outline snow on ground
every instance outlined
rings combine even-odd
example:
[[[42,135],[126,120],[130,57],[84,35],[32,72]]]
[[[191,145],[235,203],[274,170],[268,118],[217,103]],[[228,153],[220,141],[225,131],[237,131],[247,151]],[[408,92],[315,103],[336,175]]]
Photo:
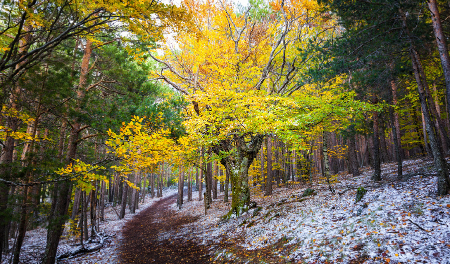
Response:
[[[102,248],[98,251],[83,255],[74,258],[61,260],[57,262],[67,264],[72,263],[81,264],[96,263],[100,264],[119,263],[118,258],[118,248],[120,244],[121,236],[121,231],[125,223],[133,218],[137,214],[162,198],[151,198],[147,193],[145,203],[139,203],[139,209],[136,210],[136,214],[130,214],[128,207],[125,216],[122,220],[117,217],[120,210],[120,204],[114,208],[109,204],[105,209],[105,221],[100,222],[100,231],[109,237]],[[44,228],[38,228],[33,230],[27,231],[25,240],[22,249],[20,259],[20,263],[40,263],[45,247],[47,230]],[[58,248],[58,255],[76,249],[80,239],[70,238],[63,238],[60,242]],[[163,190],[163,198],[177,193],[177,189],[170,188]],[[5,256],[2,264],[10,263],[11,254]],[[67,228],[63,235],[67,237]],[[11,245],[15,242],[10,241]]]
[[[375,183],[369,179],[374,171],[367,169],[360,176],[355,178],[350,175],[342,175],[335,186],[336,194],[330,192],[327,185],[318,183],[307,187],[317,190],[317,195],[302,197],[305,188],[277,188],[272,196],[264,198],[257,189],[253,189],[253,198],[261,208],[259,212],[254,208],[243,216],[224,222],[219,219],[230,207],[216,199],[205,217],[203,202],[196,201],[185,204],[179,213],[199,216],[199,220],[184,229],[185,234],[195,232],[202,243],[208,244],[225,237],[229,240],[243,239],[243,247],[250,250],[272,246],[282,241],[283,246],[290,249],[283,251],[274,251],[273,254],[283,255],[286,260],[305,262],[340,262],[347,263],[354,259],[365,260],[369,263],[421,263],[450,263],[450,196],[436,197],[436,178],[432,162],[420,160],[404,161],[404,176],[402,180],[396,180],[396,163],[383,165],[382,183]],[[360,202],[355,203],[356,191],[357,187],[363,187],[368,191]],[[233,254],[224,250],[215,253],[217,258]],[[183,231],[177,235],[183,236]]]
[[[221,217],[227,213],[230,203],[222,202],[223,194],[219,196],[205,214],[203,201],[198,201],[198,192],[193,192],[193,201],[187,201],[186,196],[181,211],[174,202],[172,208],[176,214],[197,216],[198,220],[173,233],[169,232],[160,235],[160,239],[182,237],[188,234],[191,239],[194,235],[200,243],[212,245],[211,251],[217,260],[225,264],[227,259],[235,263],[239,261],[232,250],[225,247],[217,249],[218,240],[225,239],[239,245],[248,250],[271,248],[271,254],[277,254],[288,261],[304,263],[313,263],[336,262],[349,263],[353,261],[371,263],[450,263],[450,196],[437,197],[435,192],[436,188],[436,178],[432,162],[419,159],[403,162],[405,176],[400,180],[396,179],[396,163],[384,164],[382,170],[382,182],[375,183],[369,179],[373,172],[366,167],[361,176],[339,175],[338,182],[333,186],[337,192],[333,195],[326,184],[320,182],[305,186],[275,188],[273,195],[265,198],[257,187],[252,188],[252,200],[257,201],[257,207],[240,217],[221,222]],[[128,214],[121,221],[109,206],[106,210],[106,221],[100,224],[100,230],[111,237],[100,251],[63,261],[58,263],[118,263],[118,249],[122,227],[134,215]],[[38,263],[45,246],[46,229],[39,228],[28,232],[21,256],[22,263]],[[59,249],[60,254],[74,249],[75,239],[62,240]],[[368,191],[360,202],[355,203],[356,191],[358,187],[363,187]],[[141,204],[137,213],[159,200],[146,198],[146,204]],[[316,195],[302,197],[303,192],[307,187],[316,190]],[[164,197],[176,193],[177,189],[170,189],[164,193]],[[7,257],[4,263],[10,262]]]

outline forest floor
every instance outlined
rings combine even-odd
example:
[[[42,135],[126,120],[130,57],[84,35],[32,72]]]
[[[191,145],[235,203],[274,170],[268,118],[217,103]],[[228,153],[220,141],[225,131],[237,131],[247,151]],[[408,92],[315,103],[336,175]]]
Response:
[[[99,264],[120,263],[119,258],[119,247],[121,243],[122,235],[122,230],[125,224],[131,220],[141,212],[168,196],[172,196],[178,192],[176,187],[172,189],[167,189],[163,191],[163,198],[151,198],[148,193],[144,203],[139,203],[139,209],[136,210],[136,214],[131,214],[127,207],[125,218],[119,219],[118,214],[120,210],[120,205],[114,207],[110,204],[107,204],[105,210],[105,221],[99,223],[99,232],[106,238],[103,246],[100,250],[87,254],[81,254],[71,258],[58,260],[57,263],[72,264],[92,264],[96,263]],[[20,263],[29,264],[36,264],[40,263],[45,249],[47,230],[43,226],[35,229],[27,231],[20,257]],[[69,235],[67,227],[64,232],[58,248],[58,255],[73,251],[79,248],[79,240],[73,236]],[[3,259],[2,264],[7,264],[12,263],[11,254],[7,254]],[[90,243],[85,243],[89,247],[93,247],[99,244],[95,240]],[[10,240],[10,245],[14,245],[14,240]]]
[[[252,200],[258,203],[256,207],[240,217],[234,217],[227,221],[220,220],[229,211],[229,203],[223,203],[223,195],[219,195],[205,215],[203,201],[198,201],[198,192],[194,192],[193,201],[185,202],[180,211],[176,205],[175,190],[165,191],[164,198],[148,199],[135,215],[127,214],[125,219],[119,220],[111,207],[107,210],[106,221],[100,224],[100,231],[109,236],[103,248],[93,253],[59,261],[60,263],[273,263],[450,263],[450,196],[436,197],[436,178],[432,161],[418,159],[404,161],[403,179],[397,179],[395,163],[382,164],[382,182],[375,183],[370,178],[373,172],[368,168],[363,168],[361,176],[339,175],[334,185],[335,193],[331,192],[326,184],[319,181],[312,184],[275,188],[272,196],[264,197],[257,187],[252,188]],[[21,259],[22,263],[37,263],[45,245],[45,228],[28,231]],[[58,250],[61,254],[75,248],[76,240],[71,238],[62,241]],[[360,201],[355,203],[357,187],[363,187],[368,191]],[[314,195],[302,196],[306,188],[315,189]]]
[[[397,179],[396,163],[382,164],[382,181],[377,183],[370,180],[374,171],[363,167],[361,176],[338,175],[337,181],[333,186],[335,193],[330,192],[327,184],[318,182],[309,185],[275,188],[272,196],[264,197],[257,187],[252,190],[252,199],[258,206],[242,216],[225,221],[221,221],[221,216],[225,215],[229,209],[229,204],[218,199],[214,201],[210,209],[205,216],[203,202],[197,201],[186,203],[180,212],[174,203],[172,208],[178,215],[196,217],[197,221],[173,232],[169,237],[188,235],[190,239],[196,238],[197,242],[209,247],[211,263],[442,263],[450,263],[450,196],[436,197],[436,175],[432,160],[415,159],[403,162],[403,178]],[[359,202],[355,202],[357,187],[363,187],[367,192]],[[302,196],[306,188],[315,189],[315,195]]]

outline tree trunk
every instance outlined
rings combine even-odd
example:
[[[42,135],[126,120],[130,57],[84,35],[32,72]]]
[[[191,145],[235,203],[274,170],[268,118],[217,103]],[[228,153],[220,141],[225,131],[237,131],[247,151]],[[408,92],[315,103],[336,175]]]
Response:
[[[184,169],[182,168],[180,168],[178,183],[178,199],[177,204],[180,210],[182,210],[181,209],[183,202],[183,198],[184,180]]]
[[[326,180],[330,191],[334,194],[335,192],[331,185],[330,178],[331,178],[329,162],[328,147],[328,142],[329,132],[324,132],[323,135],[322,153],[323,159],[323,167],[322,172],[325,177]]]
[[[75,191],[74,202],[73,201],[72,212],[71,219],[74,221],[80,209],[80,201],[81,191],[78,187]]]
[[[403,152],[403,150],[401,147],[401,132],[400,128],[399,115],[397,111],[394,111],[394,124],[396,133],[397,143],[399,147],[401,158],[403,159],[405,155]],[[397,83],[393,78],[390,82],[393,99],[393,105],[396,107],[398,103],[397,92]]]
[[[196,185],[196,190],[198,191],[200,187],[199,186],[199,170],[197,166],[196,169],[195,179]],[[201,193],[200,191],[199,194]]]
[[[84,248],[84,236],[86,236],[85,234],[84,227],[85,209],[86,204],[85,201],[85,193],[83,190],[80,194],[81,209],[81,213],[79,221],[80,233],[80,239],[81,247]]]
[[[199,197],[199,201],[202,201],[203,197],[202,188],[203,190],[203,165],[204,164],[200,163],[201,164],[201,168],[199,172],[199,186],[198,191]]]
[[[60,237],[61,237],[65,220],[65,215],[67,214],[72,186],[72,182],[71,181],[56,183],[56,198],[51,202],[56,204],[51,207],[55,209],[50,215],[48,232],[47,233],[47,243],[45,252],[42,263],[45,264],[53,264],[55,260]],[[81,68],[80,79],[76,94],[77,104],[75,108],[76,112],[81,112],[81,106],[85,97],[86,89],[86,84],[89,71],[89,63],[92,52],[92,44],[90,40],[87,40],[84,54],[82,59]],[[68,164],[72,163],[76,156],[78,141],[81,125],[77,117],[72,124],[71,132],[69,138],[66,162]]]
[[[97,194],[96,189],[95,189],[91,191],[91,196],[90,200],[91,204],[90,209],[90,214],[91,232],[91,237],[95,237],[96,233],[95,227],[96,227],[95,223],[96,223],[97,216],[96,212],[97,208]]]
[[[260,151],[260,166],[261,164],[260,171],[260,177],[261,189],[264,193],[265,191],[265,175],[264,170],[265,172],[264,157],[264,147],[262,143]]]
[[[136,204],[136,199],[137,191],[135,188],[131,188],[131,199],[129,209],[130,207],[130,212],[131,214],[135,214]],[[133,184],[137,187],[137,173],[135,170],[132,174],[132,179],[130,179]]]
[[[212,181],[212,187],[213,195],[213,199],[217,199],[217,185],[218,179],[217,181],[218,173],[218,168],[217,161],[214,161],[214,171]]]
[[[222,158],[221,162],[225,167],[231,181],[232,189],[232,199],[230,211],[227,215],[235,214],[238,216],[247,211],[250,201],[250,194],[248,172],[250,165],[257,156],[264,138],[262,135],[255,135],[250,137],[249,143],[246,141],[244,136],[236,136],[233,140],[235,144],[232,145],[228,140],[224,140],[212,149],[217,155],[224,151],[230,153],[230,148],[236,148],[236,150],[229,156]]]
[[[128,184],[125,182],[123,182],[123,188],[122,186],[123,192],[122,190],[121,210],[119,215],[119,219],[123,219],[125,215],[125,212],[127,200],[128,188]]]
[[[374,159],[373,162],[374,174],[372,178],[375,181],[380,181],[381,179],[381,169],[380,158],[379,137],[379,123],[378,112],[374,110],[373,115],[373,155]],[[372,103],[376,105],[378,103],[378,99],[376,95],[374,95],[372,101]]]
[[[349,161],[349,169],[353,175],[354,176],[359,176],[360,174],[358,163],[357,159],[356,152],[355,135],[351,135],[347,140],[348,146],[349,155],[348,153]]]
[[[151,173],[150,176],[150,183],[151,189],[150,187],[151,193],[151,198],[154,198],[155,194],[154,193],[155,190],[154,189],[155,185],[154,187],[155,182],[154,184],[154,177],[155,179],[154,173]]]
[[[208,162],[207,165],[205,178],[206,186],[206,195],[205,197],[207,198],[206,205],[208,209],[210,208],[210,204],[212,203],[212,166],[211,162]]]
[[[273,177],[272,179],[273,174],[272,167],[272,144],[270,136],[269,138],[268,136],[266,141],[267,155],[267,173],[265,191],[265,196],[268,196],[272,194],[272,185]]]
[[[192,201],[192,171],[190,168],[188,171],[188,201]]]
[[[450,105],[450,58],[447,44],[446,43],[446,38],[444,34],[441,22],[438,6],[436,0],[428,0],[427,2],[431,15],[434,33],[439,53],[445,79],[446,85],[446,91],[447,105]],[[450,106],[447,109],[447,116],[450,117]]]
[[[395,123],[395,118],[394,116],[392,107],[388,110],[390,111],[390,115],[392,131],[394,144],[395,152],[395,156],[397,161],[398,173],[397,172],[398,176],[397,176],[400,180],[402,177],[402,162],[401,147],[398,143],[399,141],[397,137],[397,133]]]
[[[101,188],[100,205],[100,219],[101,221],[105,221],[104,213],[105,205],[105,201],[106,183],[103,181],[101,181]]]
[[[437,171],[438,180],[438,184],[437,189],[440,196],[448,194],[450,189],[448,170],[444,156],[439,145],[438,140],[433,130],[432,120],[428,111],[427,103],[429,101],[425,92],[423,88],[423,82],[426,82],[426,79],[420,74],[419,67],[421,63],[419,56],[415,48],[411,45],[410,53],[413,66],[414,73],[416,80],[418,88],[419,97],[421,104],[427,132],[430,141],[431,149],[434,159],[435,166]]]
[[[228,171],[227,173],[227,168],[225,168],[225,178],[226,176],[225,180],[224,193],[224,201],[226,204],[229,200],[229,196],[228,198],[229,192],[229,175],[230,175]]]

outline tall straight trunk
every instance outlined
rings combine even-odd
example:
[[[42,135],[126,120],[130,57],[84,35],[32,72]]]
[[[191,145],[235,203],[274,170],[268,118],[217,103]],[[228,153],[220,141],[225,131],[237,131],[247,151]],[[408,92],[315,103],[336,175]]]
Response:
[[[85,201],[85,193],[83,190],[80,194],[81,210],[81,215],[79,220],[80,234],[80,239],[81,247],[84,248],[84,236],[86,236],[84,229],[85,207],[86,206]]]
[[[203,190],[203,165],[201,165],[201,168],[199,172],[199,186],[198,190],[199,196],[199,201],[202,201],[203,197],[202,188]]]
[[[262,144],[260,151],[260,175],[261,190],[264,192],[265,192],[265,175],[264,170],[265,172],[264,157],[264,145]]]
[[[349,169],[350,169],[353,176],[359,176],[360,174],[357,158],[356,152],[355,135],[351,135],[347,140],[349,155],[348,153],[349,161]]]
[[[399,141],[397,137],[397,130],[396,132],[397,127],[395,125],[395,121],[394,112],[392,108],[392,106],[389,110],[390,114],[391,123],[393,138],[395,151],[395,155],[397,162],[397,168],[398,168],[397,172],[397,176],[399,179],[402,178],[402,162],[401,147],[398,143]]]
[[[229,196],[228,198],[229,192],[229,177],[230,173],[227,173],[226,168],[225,169],[225,175],[226,173],[225,177],[227,178],[225,178],[224,195],[224,201],[226,204],[229,200]]]
[[[213,199],[217,199],[217,191],[218,173],[218,168],[217,161],[214,161],[214,170],[212,182]]]
[[[427,152],[426,155],[433,158],[433,153],[431,149],[430,144],[428,142],[428,138],[427,134],[426,123],[425,118],[423,113],[423,109],[421,107],[422,122],[422,126],[423,140],[426,151]]]
[[[81,190],[80,188],[76,188],[75,193],[74,200],[72,208],[72,212],[71,219],[74,220],[75,220],[76,216],[77,216],[80,209],[80,202]]]
[[[323,135],[322,153],[323,159],[323,167],[322,172],[325,177],[326,180],[330,191],[334,194],[335,192],[331,185],[330,178],[331,178],[329,162],[328,148],[329,132],[324,132]]]
[[[277,169],[273,170],[273,176],[272,176],[275,180],[277,184],[277,187],[279,187],[281,182],[280,181],[280,172],[278,168],[279,168],[279,143],[277,139],[275,137],[272,143],[272,150],[274,150],[274,155],[273,155],[276,168]]]
[[[0,264],[2,261],[2,257],[7,245],[8,235],[8,229],[11,219],[10,211],[8,210],[9,186],[4,183],[0,183],[0,214],[2,218],[0,221]],[[15,141],[16,141],[8,132],[3,143],[2,154],[0,160],[0,178],[7,181],[11,180],[12,175],[10,167],[14,159]],[[9,105],[10,109],[19,110],[18,102],[20,101],[21,93],[22,93],[21,88],[16,84],[9,95]],[[27,33],[19,41],[19,47],[18,54],[25,54],[28,50],[30,46],[29,43],[32,38],[31,34]],[[6,117],[6,124],[10,131],[16,132],[19,127],[19,120],[15,117]],[[31,32],[31,25],[25,25],[26,31]],[[20,68],[27,61],[24,61],[16,66],[16,69]]]
[[[113,181],[114,179],[115,181],[115,176],[113,180],[113,177],[114,176],[109,176],[108,179],[109,180],[108,183],[108,202],[113,203],[114,199],[114,195],[115,193],[114,191],[115,187],[115,183],[113,186]]]
[[[137,190],[135,188],[131,188],[131,195],[130,207],[130,212],[131,214],[135,214],[136,204],[136,200]],[[137,183],[137,173],[136,171],[131,174],[133,175],[131,181],[136,187]]]
[[[397,111],[394,111],[394,124],[396,133],[397,143],[399,147],[401,157],[403,160],[404,155],[403,151],[401,147],[401,132],[400,128],[399,115]],[[393,105],[396,106],[397,106],[398,102],[398,97],[397,92],[398,88],[397,87],[397,83],[395,79],[392,79],[390,82],[393,99]]]
[[[13,263],[18,264],[19,262],[20,253],[23,243],[27,229],[29,216],[29,206],[33,199],[33,187],[25,186],[23,188],[23,200],[21,208],[20,216],[20,220],[18,234],[15,244]],[[30,142],[27,142],[24,146],[23,151],[21,156],[22,164],[25,168],[26,166],[35,167],[37,164],[37,160],[29,155],[31,152],[37,153],[38,149],[36,146],[34,139]],[[27,128],[27,133],[34,137],[39,137],[39,131],[37,128],[39,123],[40,111],[40,103],[37,110],[37,116],[34,121],[29,124]],[[28,170],[24,173],[26,173],[24,182],[28,183],[33,180],[33,170]]]
[[[272,142],[270,137],[267,137],[266,143],[267,153],[267,173],[265,191],[265,196],[268,196],[272,194],[272,183],[273,179],[272,162]]]
[[[84,240],[87,241],[88,239],[88,225],[87,216],[89,200],[89,197],[88,197],[86,192],[83,192],[84,197],[83,214],[83,218],[80,220],[83,221],[84,236]]]
[[[55,260],[60,237],[61,237],[65,220],[65,216],[67,213],[72,188],[72,184],[72,181],[62,182],[56,184],[56,196],[52,202],[56,204],[52,206],[53,210],[50,215],[48,232],[47,233],[47,243],[45,252],[42,263],[45,264],[53,264]],[[76,112],[80,112],[87,90],[86,84],[89,71],[89,63],[92,53],[92,41],[87,40],[82,60],[79,84],[77,88],[76,95],[77,103],[75,109]],[[72,124],[71,130],[69,138],[67,155],[66,160],[66,164],[69,164],[73,162],[76,156],[79,134],[81,131],[81,124],[77,117]]]
[[[188,171],[188,201],[192,201],[192,171],[190,168]]]
[[[386,142],[385,131],[385,127],[384,122],[381,122],[379,127],[380,129],[379,131],[380,147],[381,158],[382,162],[388,162],[392,159],[389,156],[388,150]],[[383,120],[383,118],[380,119]]]
[[[154,184],[155,185],[154,181],[155,177],[154,173],[151,173],[150,176],[150,184],[151,198],[154,198],[155,195],[154,190],[155,192],[154,188],[155,190],[154,186],[155,188]]]
[[[163,197],[163,179],[161,176],[159,183],[159,197]]]
[[[182,168],[180,168],[178,183],[178,199],[177,204],[180,210],[182,210],[181,209],[183,202],[183,198],[184,180],[184,169]]]
[[[374,110],[373,115],[373,162],[374,174],[372,178],[375,181],[380,181],[381,179],[381,166],[380,162],[379,131],[379,119],[378,112]],[[374,95],[372,101],[372,103],[376,105],[378,103],[378,99],[376,95]]]
[[[435,120],[434,125],[439,136],[440,142],[439,146],[442,147],[442,150],[445,154],[449,149],[450,141],[445,130],[445,125],[440,116],[436,107],[431,91],[429,90],[429,86],[426,80],[426,76],[421,63],[418,64],[419,72],[424,81],[423,86],[427,98],[428,106],[428,107],[430,111],[430,118],[432,119],[431,115],[435,117]]]
[[[429,138],[432,154],[433,152],[434,161],[437,172],[438,180],[438,185],[437,187],[438,195],[445,195],[449,193],[450,187],[449,177],[447,165],[440,147],[439,146],[439,142],[433,130],[432,120],[428,111],[427,102],[431,102],[430,101],[423,87],[423,83],[427,80],[421,75],[419,70],[421,62],[418,54],[413,45],[411,43],[410,53],[413,66],[414,73],[418,87],[419,97],[423,112],[423,114],[426,126],[426,130]]]
[[[121,208],[119,216],[119,219],[123,219],[125,215],[126,206],[127,202],[128,188],[128,184],[125,182],[123,182],[121,202]]]
[[[104,213],[105,205],[105,201],[106,183],[103,181],[101,181],[101,188],[100,205],[100,219],[101,221],[105,221]]]
[[[292,161],[291,163],[292,159],[292,152],[287,146],[287,159],[286,163],[287,169],[287,178],[288,182],[290,180],[293,173],[292,172],[292,165],[291,167]],[[290,148],[290,145],[289,146]]]
[[[205,183],[206,181],[206,196],[205,196],[207,200],[206,203],[207,208],[210,208],[210,204],[212,203],[212,166],[211,162],[208,162],[206,168]]]
[[[145,199],[147,190],[147,174],[143,174],[144,176],[142,178],[142,187],[143,185],[141,199],[143,204],[145,203]]]
[[[196,190],[199,190],[200,186],[199,188],[199,169],[200,168],[196,167],[195,179],[196,185]]]
[[[443,30],[440,17],[438,6],[436,0],[428,0],[427,2],[431,15],[434,33],[440,57],[442,67],[445,79],[446,85],[446,93],[447,105],[450,105],[450,58],[447,44],[446,43],[446,37]],[[450,106],[447,109],[447,117],[450,118]]]
[[[95,223],[96,223],[97,216],[96,212],[97,208],[97,194],[96,189],[95,189],[91,191],[90,203],[91,201],[90,210],[90,214],[91,232],[91,237],[95,237],[96,233],[95,227],[96,227]]]
[[[224,191],[224,181],[222,180],[223,172],[221,168],[220,169],[220,165],[219,167],[218,174],[221,180],[219,182],[219,187],[220,185],[219,189],[220,193],[223,193]]]

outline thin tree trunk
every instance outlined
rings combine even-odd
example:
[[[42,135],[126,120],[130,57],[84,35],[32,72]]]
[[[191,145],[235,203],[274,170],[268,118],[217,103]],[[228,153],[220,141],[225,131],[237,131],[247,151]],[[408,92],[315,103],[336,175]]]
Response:
[[[177,204],[180,210],[182,210],[181,209],[183,202],[183,198],[184,180],[184,169],[182,168],[180,168],[178,183],[178,199]]]
[[[229,173],[225,172],[226,176],[225,174],[226,179],[225,177],[224,195],[224,201],[226,204],[229,200]],[[225,169],[226,171],[226,168]]]
[[[273,177],[272,179],[273,174],[272,167],[272,144],[270,136],[269,138],[268,136],[266,141],[267,155],[267,173],[265,191],[265,196],[268,196],[272,194],[272,185]]]
[[[373,162],[374,174],[372,178],[375,181],[380,181],[381,179],[381,168],[380,159],[379,138],[379,123],[378,112],[374,110],[373,115],[373,156],[374,158]],[[372,101],[372,103],[376,105],[378,103],[378,99],[376,95],[374,95]]]
[[[188,201],[192,201],[192,171],[190,168],[188,171]]]
[[[211,162],[208,162],[207,165],[205,178],[206,180],[206,199],[207,197],[206,205],[208,209],[210,208],[210,204],[212,203],[212,166]]]
[[[394,111],[394,124],[396,133],[397,143],[399,147],[400,151],[400,156],[401,154],[402,160],[405,155],[403,152],[403,150],[401,147],[401,132],[400,128],[399,115],[397,111]],[[398,103],[397,88],[397,83],[394,78],[390,81],[393,100],[393,105],[396,107]]]
[[[95,189],[91,191],[91,195],[90,200],[91,204],[90,209],[90,214],[91,232],[91,237],[95,237],[95,229],[96,225],[95,225],[97,217],[96,213],[97,205],[97,196],[96,189]]]
[[[322,172],[325,177],[326,180],[330,191],[334,194],[335,192],[331,185],[330,178],[331,178],[329,162],[328,147],[328,140],[329,132],[324,132],[323,135],[322,153],[323,159],[323,168]]]
[[[79,194],[81,195],[80,199],[81,205],[81,215],[79,220],[80,234],[80,239],[81,247],[84,248],[84,238],[85,234],[84,227],[85,209],[86,204],[85,203],[85,192],[83,191]]]
[[[397,133],[395,123],[395,118],[394,116],[392,107],[388,110],[390,111],[390,115],[393,138],[395,151],[395,156],[397,161],[397,165],[398,171],[397,176],[400,180],[402,177],[402,162],[401,147],[398,143],[399,141],[397,137]]]
[[[261,189],[264,193],[265,191],[265,175],[264,170],[265,172],[264,157],[264,144],[261,145],[260,154],[260,163],[261,167],[260,168],[260,172],[261,176],[260,177]]]
[[[202,169],[200,169],[199,174],[200,172],[199,177],[199,186],[198,190],[199,196],[199,201],[202,201],[203,197],[202,189],[203,189],[203,166],[201,162],[201,167]]]
[[[151,198],[154,198],[155,194],[154,193],[154,183],[155,185],[154,181],[154,177],[155,179],[154,173],[151,173],[150,176],[151,194]]]
[[[101,221],[105,221],[104,213],[105,205],[105,199],[106,183],[103,181],[101,181],[101,189],[100,206],[100,219]]]
[[[119,216],[119,219],[123,219],[125,215],[125,211],[127,202],[128,186],[129,185],[125,182],[123,182],[123,188],[122,186],[123,191],[122,192],[121,209]]]
[[[353,175],[354,176],[359,176],[360,174],[358,163],[357,159],[356,152],[355,135],[352,135],[347,139],[349,155],[349,170],[351,167],[351,172]]]
[[[218,168],[217,161],[214,161],[214,171],[212,181],[213,199],[217,199],[217,186]]]

